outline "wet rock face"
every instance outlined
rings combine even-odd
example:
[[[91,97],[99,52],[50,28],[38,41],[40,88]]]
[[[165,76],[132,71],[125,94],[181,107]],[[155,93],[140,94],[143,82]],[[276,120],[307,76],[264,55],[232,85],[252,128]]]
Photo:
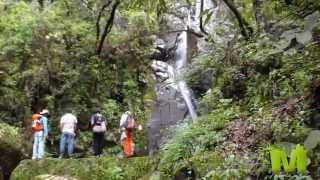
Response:
[[[159,90],[157,92],[157,100],[153,110],[151,116],[150,120],[148,121],[149,139],[149,153],[154,154],[158,149],[161,143],[166,140],[163,138],[166,136],[164,130],[168,128],[177,124],[177,120],[183,120],[186,115],[188,111],[183,99],[180,94],[177,90],[169,86],[163,88],[158,86]]]
[[[160,36],[155,38],[154,45],[154,52],[151,57],[153,61],[151,67],[153,71],[153,76],[157,83],[156,84],[155,91],[156,97],[154,107],[147,125],[148,129],[149,147],[148,145],[149,154],[154,154],[159,148],[160,144],[165,142],[170,138],[172,130],[184,126],[186,118],[190,112],[194,112],[194,107],[191,105],[193,100],[192,93],[188,91],[188,88],[186,82],[184,88],[178,85],[183,84],[182,70],[191,59],[191,56],[196,52],[197,44],[197,38],[193,35],[195,31],[188,29],[187,31],[188,23],[192,21],[192,15],[194,15],[195,7],[191,7],[177,3],[176,6],[175,14],[167,14],[163,19],[162,31],[165,32]]]
[[[190,114],[189,108],[186,102],[186,98],[189,98],[189,102],[193,100],[192,93],[188,93],[182,94],[186,91],[179,86],[183,80],[181,70],[185,67],[187,63],[190,63],[190,58],[196,51],[196,45],[197,41],[195,37],[192,33],[185,31],[180,31],[182,32],[171,33],[166,36],[156,38],[155,44],[156,54],[151,65],[153,72],[153,76],[157,83],[156,84],[155,91],[156,97],[154,107],[147,125],[149,134],[149,154],[154,154],[159,148],[160,144],[166,142],[172,135],[170,130],[184,126],[186,117]]]
[[[178,33],[171,33],[166,36],[162,37],[158,37],[155,42],[155,52],[152,57],[153,57],[153,61],[151,65],[153,72],[153,76],[156,81],[155,91],[156,97],[155,102],[151,116],[147,124],[148,130],[149,150],[149,154],[153,154],[157,151],[159,147],[162,142],[166,141],[166,129],[171,127],[177,125],[177,122],[183,120],[188,112],[187,107],[178,88],[176,81],[176,77],[175,60],[176,52],[178,41]]]

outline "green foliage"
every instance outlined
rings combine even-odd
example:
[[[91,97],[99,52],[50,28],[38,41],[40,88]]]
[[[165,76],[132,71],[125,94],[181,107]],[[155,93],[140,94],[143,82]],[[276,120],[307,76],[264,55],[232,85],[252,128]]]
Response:
[[[84,151],[85,150],[87,150],[91,148],[92,135],[92,133],[90,132],[82,132],[76,139],[76,148],[78,148]]]
[[[105,157],[103,158],[86,158],[74,160],[65,160],[49,159],[36,162],[28,160],[23,161],[14,171],[11,178],[19,180],[20,179],[32,179],[37,176],[45,174],[58,175],[62,175],[67,176],[79,179],[120,179],[137,179],[142,177],[146,174],[153,169],[153,161],[148,158],[141,158],[121,159],[109,158]]]
[[[103,105],[103,109],[106,114],[108,121],[109,126],[112,127],[117,127],[119,123],[119,118],[121,115],[121,110],[120,106],[115,100],[111,99],[107,99],[105,103]]]
[[[229,105],[227,112],[222,108],[214,110],[210,115],[199,118],[197,122],[193,124],[189,127],[181,130],[177,132],[175,137],[162,147],[161,153],[161,159],[159,164],[159,168],[160,172],[163,177],[173,177],[182,168],[190,166],[195,169],[201,171],[201,174],[205,174],[209,169],[202,166],[193,166],[193,164],[201,164],[201,156],[209,154],[216,149],[216,146],[225,140],[225,135],[223,131],[218,131],[225,127],[226,123],[236,116],[237,111],[237,107],[233,107]],[[220,161],[219,158],[214,155],[213,159],[209,161],[217,165],[218,166]],[[196,158],[198,155],[200,159]]]
[[[12,150],[19,150],[20,152],[21,146],[21,133],[19,129],[15,127],[13,127],[5,123],[1,123],[0,121],[0,140],[1,144],[0,149],[1,151],[5,149],[7,150],[11,149]]]
[[[117,135],[119,121],[121,114],[129,108],[133,111],[138,123],[143,125],[146,119],[143,95],[148,87],[147,82],[149,71],[148,65],[150,50],[152,42],[149,36],[141,36],[156,31],[154,11],[146,12],[139,8],[131,8],[123,2],[119,8],[121,10],[117,15],[113,29],[107,38],[101,56],[95,56],[96,34],[96,19],[103,2],[89,0],[87,5],[83,4],[78,1],[57,1],[45,3],[44,7],[40,7],[37,1],[32,2],[24,1],[11,1],[3,0],[0,4],[0,80],[0,116],[3,121],[20,127],[29,126],[31,114],[45,108],[51,112],[49,120],[51,141],[56,143],[60,133],[58,127],[60,118],[67,108],[72,108],[79,119],[79,126],[82,133],[78,142],[79,147],[87,149],[91,140],[91,133],[87,133],[88,121],[94,108],[98,107],[102,108],[109,121],[108,131]],[[146,147],[145,131],[137,134],[137,138],[142,139],[140,146]],[[105,22],[105,17],[101,17],[101,24]]]
[[[204,179],[220,179],[245,178],[248,174],[261,178],[266,177],[270,167],[266,145],[285,141],[291,143],[302,144],[306,138],[310,130],[305,124],[311,117],[310,112],[316,113],[314,108],[319,106],[310,97],[315,97],[311,87],[317,86],[314,80],[319,78],[317,68],[319,64],[319,47],[315,38],[315,32],[319,26],[318,21],[317,3],[311,0],[309,6],[311,11],[304,9],[307,5],[303,3],[299,5],[298,1],[292,1],[290,5],[285,1],[274,0],[262,5],[268,23],[272,24],[272,31],[280,31],[281,33],[258,34],[248,42],[243,42],[236,37],[227,43],[215,42],[212,46],[213,51],[206,54],[195,57],[185,73],[191,88],[195,83],[198,87],[203,77],[201,72],[213,71],[212,87],[204,94],[200,95],[199,108],[201,114],[200,119],[214,116],[213,121],[207,121],[206,127],[217,124],[222,117],[228,117],[229,113],[234,114],[234,118],[247,123],[253,135],[243,138],[248,141],[253,137],[253,145],[244,150],[238,147],[244,145],[237,141],[234,132],[241,127],[228,126],[228,123],[222,123],[218,132],[223,132],[226,138],[224,143],[217,142],[212,152],[219,152],[223,157],[237,157],[241,162],[235,165],[227,162],[235,162],[224,158],[220,166],[207,171],[205,175],[201,174]],[[240,4],[238,8],[247,21],[254,24],[251,6],[252,1],[234,1]],[[179,152],[180,147],[189,150],[182,151],[183,155],[188,157],[191,151],[186,147],[188,143],[184,141],[173,146],[171,151],[163,151],[173,156]],[[180,156],[168,169],[174,169],[182,162],[188,162]],[[308,146],[314,147],[317,142],[315,138],[308,137]],[[310,153],[310,157],[317,159],[316,151]],[[232,34],[226,30],[221,36],[226,36]],[[163,157],[160,167],[165,167]],[[299,177],[297,176],[293,178],[308,178],[309,176]],[[203,143],[199,149],[207,147]],[[246,9],[241,9],[242,6],[251,7]],[[180,167],[191,167],[190,164]],[[294,45],[294,38],[298,41]],[[186,129],[180,133],[190,131]],[[251,154],[247,158],[244,154]],[[197,142],[190,137],[192,142]],[[312,164],[319,160],[313,160]],[[285,41],[283,46],[279,45]],[[210,139],[209,135],[205,139]]]

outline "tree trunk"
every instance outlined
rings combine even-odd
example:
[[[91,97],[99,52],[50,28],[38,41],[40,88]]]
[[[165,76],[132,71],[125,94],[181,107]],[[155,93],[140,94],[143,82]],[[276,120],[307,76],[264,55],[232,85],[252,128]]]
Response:
[[[263,5],[265,0],[255,0],[253,4],[254,8],[256,21],[257,25],[258,31],[259,32],[263,33],[268,31],[267,28],[267,22],[266,18],[263,13]]]

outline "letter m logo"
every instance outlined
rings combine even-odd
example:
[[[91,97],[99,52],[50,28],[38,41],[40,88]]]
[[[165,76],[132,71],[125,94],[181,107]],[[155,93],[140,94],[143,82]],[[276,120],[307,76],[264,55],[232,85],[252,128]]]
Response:
[[[281,162],[286,173],[291,173],[295,171],[295,168],[297,168],[299,174],[306,172],[307,164],[307,152],[304,147],[298,144],[294,150],[292,150],[290,157],[290,163],[288,163],[287,154],[286,156],[285,150],[274,147],[270,147],[270,153],[272,169],[272,172],[278,174],[281,170]]]

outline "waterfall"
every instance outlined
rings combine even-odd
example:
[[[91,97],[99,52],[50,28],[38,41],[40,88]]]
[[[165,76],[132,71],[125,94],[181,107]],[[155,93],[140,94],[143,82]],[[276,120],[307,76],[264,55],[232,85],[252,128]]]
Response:
[[[186,31],[182,31],[179,36],[179,40],[178,45],[176,52],[176,70],[179,77],[180,75],[178,82],[177,81],[178,87],[183,98],[184,99],[188,109],[189,115],[191,116],[192,120],[195,120],[197,117],[196,111],[191,99],[191,94],[188,87],[186,82],[181,78],[182,74],[182,71],[183,67],[187,64],[188,56],[188,32]]]
[[[162,36],[156,37],[154,45],[154,54],[151,56],[153,61],[151,65],[153,72],[152,77],[156,80],[155,91],[155,101],[154,106],[147,124],[148,132],[148,150],[150,155],[151,155],[158,151],[160,146],[174,135],[171,130],[184,127],[187,125],[186,114],[194,121],[197,117],[197,115],[193,101],[192,93],[183,77],[183,70],[189,62],[188,62],[191,51],[197,49],[197,38],[189,32],[194,30],[194,11],[192,11],[192,7],[184,7],[178,10],[185,15],[183,20],[180,19],[176,21],[173,17],[171,22],[178,23],[172,28],[180,32],[175,31]],[[184,30],[180,30],[184,27]]]

